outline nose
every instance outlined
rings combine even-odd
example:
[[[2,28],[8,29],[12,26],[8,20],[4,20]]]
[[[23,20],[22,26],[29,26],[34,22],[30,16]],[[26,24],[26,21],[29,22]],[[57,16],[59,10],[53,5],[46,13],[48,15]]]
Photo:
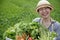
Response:
[[[44,10],[43,8],[43,12],[46,12],[45,8]]]

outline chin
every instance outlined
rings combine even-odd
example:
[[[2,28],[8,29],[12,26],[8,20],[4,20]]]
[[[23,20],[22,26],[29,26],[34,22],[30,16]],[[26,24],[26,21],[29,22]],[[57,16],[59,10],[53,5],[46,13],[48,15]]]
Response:
[[[44,16],[41,18],[47,19],[48,17],[49,16]]]

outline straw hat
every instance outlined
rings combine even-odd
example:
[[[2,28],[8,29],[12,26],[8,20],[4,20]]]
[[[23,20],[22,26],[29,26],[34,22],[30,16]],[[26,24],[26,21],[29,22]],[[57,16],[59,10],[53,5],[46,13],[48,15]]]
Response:
[[[36,11],[38,12],[40,8],[47,7],[49,7],[52,11],[53,9],[53,8],[51,4],[46,0],[40,0],[37,5]]]

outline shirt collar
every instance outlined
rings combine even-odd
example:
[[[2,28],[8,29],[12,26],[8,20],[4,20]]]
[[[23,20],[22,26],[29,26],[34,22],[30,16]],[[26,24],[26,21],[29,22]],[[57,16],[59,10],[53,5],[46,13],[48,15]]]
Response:
[[[53,23],[56,21],[51,18],[51,23],[49,27],[48,28],[53,25]],[[42,22],[43,18],[40,18],[40,24],[42,24]]]

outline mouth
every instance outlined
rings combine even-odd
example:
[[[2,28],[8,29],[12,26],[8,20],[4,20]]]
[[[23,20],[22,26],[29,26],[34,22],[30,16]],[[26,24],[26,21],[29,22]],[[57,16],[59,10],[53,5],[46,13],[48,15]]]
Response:
[[[48,15],[48,13],[44,13],[41,15],[46,16]]]

